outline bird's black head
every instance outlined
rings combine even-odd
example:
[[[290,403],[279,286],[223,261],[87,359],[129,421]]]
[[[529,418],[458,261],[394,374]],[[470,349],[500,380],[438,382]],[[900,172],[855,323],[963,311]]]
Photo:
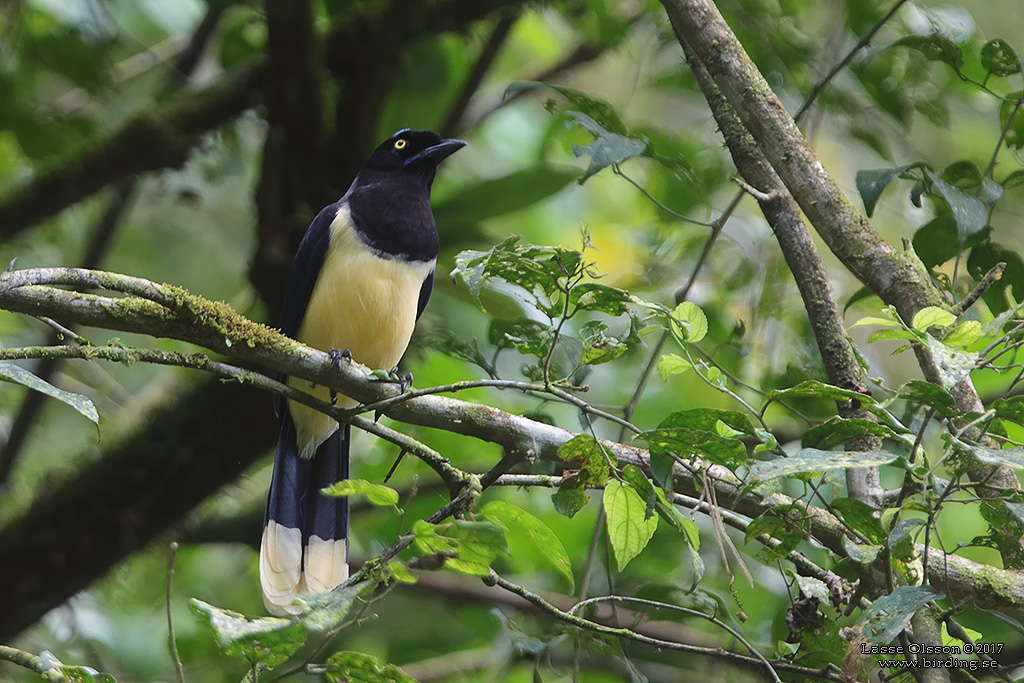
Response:
[[[445,139],[436,133],[429,131],[404,129],[395,133],[377,148],[366,162],[364,168],[375,171],[426,171],[432,175],[441,161],[465,145],[464,141],[456,139]]]

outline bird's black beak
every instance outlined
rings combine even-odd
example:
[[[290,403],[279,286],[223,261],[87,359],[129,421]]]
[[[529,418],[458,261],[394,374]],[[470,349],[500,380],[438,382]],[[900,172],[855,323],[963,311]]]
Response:
[[[465,141],[458,139],[444,139],[439,143],[425,149],[407,160],[404,165],[406,167],[427,163],[438,164],[443,160],[466,145]]]

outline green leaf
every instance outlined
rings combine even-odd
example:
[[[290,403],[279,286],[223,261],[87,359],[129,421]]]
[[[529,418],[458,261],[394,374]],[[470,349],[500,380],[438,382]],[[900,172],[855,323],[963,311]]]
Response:
[[[900,437],[890,428],[871,420],[861,418],[845,419],[837,416],[831,418],[824,423],[807,430],[802,437],[801,444],[804,448],[814,448],[824,450],[830,450],[845,443],[850,440],[866,436],[875,436],[883,438],[897,439]]]
[[[922,380],[911,380],[902,387],[896,397],[911,402],[920,403],[935,409],[942,416],[951,418],[955,416],[955,401],[949,391],[938,385]]]
[[[915,315],[912,324],[912,328],[921,332],[926,332],[931,326],[944,327],[951,325],[956,321],[956,317],[947,310],[933,306],[928,306],[918,311]]]
[[[844,536],[843,541],[844,550],[847,555],[852,561],[865,566],[873,564],[878,558],[880,553],[884,550],[884,546],[880,544],[861,545],[853,542],[848,536]]]
[[[706,336],[708,329],[708,324],[706,316],[700,308],[691,302],[686,301],[678,305],[672,313],[671,320],[675,324],[672,328],[673,333],[685,342],[698,343]]]
[[[590,117],[606,130],[624,135],[626,134],[626,129],[621,119],[610,104],[581,91],[561,86],[556,86],[537,81],[521,81],[510,84],[504,93],[505,97],[517,92],[526,91],[542,88],[549,88],[559,93],[571,104],[574,109]],[[549,110],[554,109],[553,105],[549,104]]]
[[[769,561],[784,558],[803,540],[804,534],[789,521],[768,515],[763,515],[752,520],[745,531],[745,539],[748,544],[763,534],[779,541],[778,545],[773,548],[766,547],[758,552],[759,557]]]
[[[50,650],[43,650],[39,655],[37,667],[37,672],[41,674],[55,670],[62,676],[67,683],[116,683],[116,679],[110,674],[98,672],[90,667],[63,664]]]
[[[97,409],[91,400],[84,396],[62,390],[48,383],[27,370],[9,361],[0,361],[0,379],[25,386],[64,403],[71,407],[98,426],[100,421]]]
[[[981,336],[982,330],[982,326],[980,322],[975,320],[966,320],[958,325],[943,337],[942,343],[948,346],[961,347],[970,345],[977,341]]]
[[[754,431],[746,414],[737,411],[711,408],[697,408],[673,412],[663,419],[658,428],[672,428],[698,430],[715,433],[719,433],[719,423],[723,423],[731,429],[741,434],[748,435],[754,435]]]
[[[573,474],[563,480],[556,491],[552,495],[552,502],[556,511],[569,518],[573,517],[589,502],[590,497],[585,491],[580,483],[580,478],[578,474]]]
[[[218,639],[219,646],[230,656],[245,658],[251,665],[262,664],[270,669],[287,661],[305,642],[308,633],[302,624],[285,618],[269,617],[250,619],[239,613],[219,608],[194,598],[190,602],[194,612],[212,628]]]
[[[591,320],[580,327],[580,337],[583,344],[583,351],[579,363],[583,365],[596,365],[611,361],[621,356],[626,351],[627,346],[616,338],[605,334],[609,326],[598,320]]]
[[[814,380],[806,380],[795,386],[780,390],[775,390],[769,393],[768,399],[772,401],[782,400],[799,397],[812,397],[842,401],[855,401],[863,405],[872,405],[876,403],[871,396]]]
[[[685,458],[695,455],[702,457],[714,463],[734,468],[747,463],[747,453],[745,445],[738,439],[723,437],[713,431],[697,430],[685,428],[659,428],[643,432],[639,437],[647,443],[652,452],[666,453],[671,452]]]
[[[636,298],[624,290],[595,282],[584,282],[572,287],[569,296],[570,307],[578,310],[602,312],[614,316],[618,316],[628,312],[628,304],[636,302]]]
[[[480,222],[532,206],[557,193],[578,176],[577,169],[560,169],[542,166],[514,172],[502,177],[463,185],[459,193],[433,205],[435,220],[440,229],[459,235]]]
[[[914,614],[930,602],[946,597],[926,586],[901,586],[892,593],[875,601],[864,614],[862,633],[870,645],[888,644],[906,628]]]
[[[922,165],[918,162],[898,167],[858,171],[856,177],[856,185],[865,207],[865,211],[868,217],[872,216],[875,207],[880,196],[887,186],[896,178],[910,169]]]
[[[981,280],[998,262],[1007,264],[1001,276],[983,295],[983,299],[991,311],[997,315],[1007,311],[1010,306],[1007,301],[1009,293],[1013,291],[1015,299],[1021,299],[1020,293],[1024,293],[1024,260],[1016,250],[994,242],[987,242],[974,247],[971,251],[967,261],[967,269],[976,280]],[[1018,120],[1024,121],[1024,111]]]
[[[863,502],[853,498],[840,497],[832,501],[832,507],[841,514],[844,521],[853,529],[863,534],[868,539],[874,543],[881,544],[886,538],[886,533],[880,521],[876,515],[877,510]]]
[[[981,60],[983,68],[991,74],[1001,77],[1008,77],[1020,72],[1022,68],[1021,58],[1011,46],[1002,39],[989,40],[981,49]]]
[[[895,45],[904,46],[922,53],[931,61],[941,61],[948,64],[958,70],[963,66],[963,53],[961,47],[948,37],[937,33],[927,36],[920,36],[914,35],[902,37]]]
[[[868,339],[868,343],[875,343],[881,341],[906,341],[917,342],[921,341],[919,334],[903,329],[894,329],[888,328],[875,331]]]
[[[650,540],[657,528],[658,516],[646,516],[646,503],[634,488],[611,479],[606,485],[603,497],[603,505],[606,513],[608,537],[616,560],[618,571],[622,571],[634,557],[640,553]]]
[[[636,490],[641,497],[647,501],[648,508],[653,507],[660,517],[678,531],[687,541],[692,548],[699,550],[700,546],[699,530],[694,522],[681,514],[668,500],[665,492],[661,488],[655,487],[639,468],[633,465],[626,465],[623,469],[623,479]]]
[[[1016,424],[1024,426],[1024,396],[1012,396],[1014,397],[996,399],[991,406],[995,411],[996,418],[1007,420]]]
[[[757,461],[750,465],[750,477],[756,481],[763,481],[782,476],[823,473],[830,470],[875,467],[893,462],[897,455],[883,451],[822,451],[806,447],[792,456],[766,461]]]
[[[608,131],[590,117],[580,112],[570,111],[567,114],[574,123],[597,137],[594,141],[584,146],[574,145],[573,152],[576,157],[590,156],[590,163],[584,174],[580,179],[581,184],[596,173],[605,168],[641,154],[645,151],[648,145],[648,138],[636,139]]]
[[[456,256],[456,266],[451,275],[453,279],[463,280],[475,300],[479,300],[479,295],[484,285],[497,278],[530,292],[539,291],[550,297],[561,293],[564,279],[570,274],[576,273],[581,269],[582,255],[580,251],[563,248],[520,244],[519,237],[513,235],[486,251],[465,250]]]
[[[1016,102],[1024,96],[1024,91],[1018,91],[1005,95],[1000,105],[999,115],[1001,128],[1007,131],[1004,142],[1010,150],[1018,150],[1024,147],[1024,112],[1016,108]]]
[[[331,683],[416,683],[415,679],[409,676],[396,666],[389,663],[381,664],[377,658],[367,654],[357,652],[341,651],[332,655],[326,662],[325,678]]]
[[[925,525],[924,520],[911,518],[900,520],[893,528],[887,538],[887,544],[894,558],[904,561],[908,561],[913,559],[915,553],[914,546],[914,539],[913,534],[917,528]]]
[[[503,527],[506,533],[513,529],[520,529],[529,540],[531,547],[536,548],[562,576],[566,578],[570,586],[574,586],[574,579],[568,554],[556,534],[541,520],[519,507],[503,501],[492,501],[481,508],[480,513],[489,520]]]
[[[559,458],[568,463],[578,463],[580,468],[579,485],[586,488],[603,486],[609,477],[609,465],[608,458],[604,452],[602,447],[592,435],[579,434],[560,446],[557,451]]]
[[[687,359],[675,354],[663,354],[658,362],[657,367],[660,376],[663,381],[667,381],[670,376],[684,372],[692,368],[691,363]]]
[[[324,495],[336,497],[363,496],[369,504],[376,506],[395,506],[399,501],[399,494],[396,490],[384,485],[374,483],[361,479],[345,479],[321,490]]]
[[[925,169],[925,173],[949,206],[957,226],[958,245],[964,245],[969,238],[984,230],[987,224],[987,209],[984,203],[979,198],[966,194],[955,186],[945,182],[930,170]]]
[[[338,589],[325,593],[309,593],[298,596],[294,602],[302,607],[302,611],[298,618],[307,631],[324,633],[339,626],[349,614],[359,597],[372,589],[373,585],[368,582],[359,585]]]
[[[480,577],[489,576],[491,565],[498,555],[508,553],[508,547],[503,529],[498,525],[491,522],[484,522],[457,520],[435,525],[423,520],[418,520],[413,524],[414,543],[420,552],[427,555],[446,553],[454,553],[454,557],[448,558],[445,562],[445,567],[459,573]]]
[[[1014,448],[1002,449],[986,447],[972,444],[961,443],[957,444],[982,463],[999,466],[1007,466],[1016,469],[1024,470],[1024,448]]]

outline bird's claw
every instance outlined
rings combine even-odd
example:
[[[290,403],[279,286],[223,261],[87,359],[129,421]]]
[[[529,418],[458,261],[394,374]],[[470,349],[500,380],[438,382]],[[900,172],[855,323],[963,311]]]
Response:
[[[401,392],[404,393],[412,385],[413,379],[413,374],[411,373],[399,374],[399,369],[397,365],[391,369],[390,374],[394,381],[400,385]]]
[[[329,357],[336,368],[340,370],[342,363],[348,363],[352,361],[352,355],[349,349],[340,350],[331,348],[327,353]],[[329,390],[330,401],[332,405],[336,405],[337,399],[337,391],[333,389]]]

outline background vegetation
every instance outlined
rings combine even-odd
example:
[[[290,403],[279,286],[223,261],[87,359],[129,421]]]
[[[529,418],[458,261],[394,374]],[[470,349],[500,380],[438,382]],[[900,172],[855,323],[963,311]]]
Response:
[[[1017,0],[970,2],[724,0],[716,4],[743,47],[738,51],[697,0],[516,2],[495,0],[176,2],[18,0],[0,6],[0,259],[14,262],[0,283],[0,322],[5,379],[32,384],[19,366],[71,395],[4,386],[0,478],[0,657],[70,679],[104,672],[122,680],[170,680],[177,674],[166,636],[168,603],[184,680],[215,681],[302,672],[335,680],[403,680],[392,664],[418,680],[849,680],[885,674],[861,645],[974,645],[999,666],[968,674],[1013,681],[1024,661],[1024,505],[1016,472],[1023,467],[1019,301],[1024,292],[1021,246],[1024,15]],[[315,212],[342,194],[371,148],[400,127],[431,128],[470,142],[444,165],[433,194],[442,247],[435,293],[403,363],[420,389],[486,379],[454,396],[496,411],[423,399],[387,403],[380,423],[416,440],[402,445],[357,431],[355,476],[379,485],[407,449],[390,481],[399,502],[377,488],[355,500],[352,555],[358,566],[414,532],[413,545],[303,621],[245,621],[262,615],[256,555],[276,428],[270,395],[247,381],[224,381],[225,368],[168,353],[212,349],[214,358],[249,368],[321,377],[369,402],[395,395],[393,386],[334,374],[314,355],[221,324],[233,320],[221,309],[110,277],[103,289],[161,300],[166,316],[119,297],[90,319],[87,301],[41,285],[89,285],[81,273],[18,275],[29,267],[84,266],[169,283],[274,325],[294,249]],[[462,522],[422,523],[456,497]],[[964,670],[914,670],[918,679],[964,678]],[[39,675],[4,662],[0,677],[23,681]],[[801,135],[783,118],[770,93],[799,120]],[[170,543],[178,543],[168,591]]]

